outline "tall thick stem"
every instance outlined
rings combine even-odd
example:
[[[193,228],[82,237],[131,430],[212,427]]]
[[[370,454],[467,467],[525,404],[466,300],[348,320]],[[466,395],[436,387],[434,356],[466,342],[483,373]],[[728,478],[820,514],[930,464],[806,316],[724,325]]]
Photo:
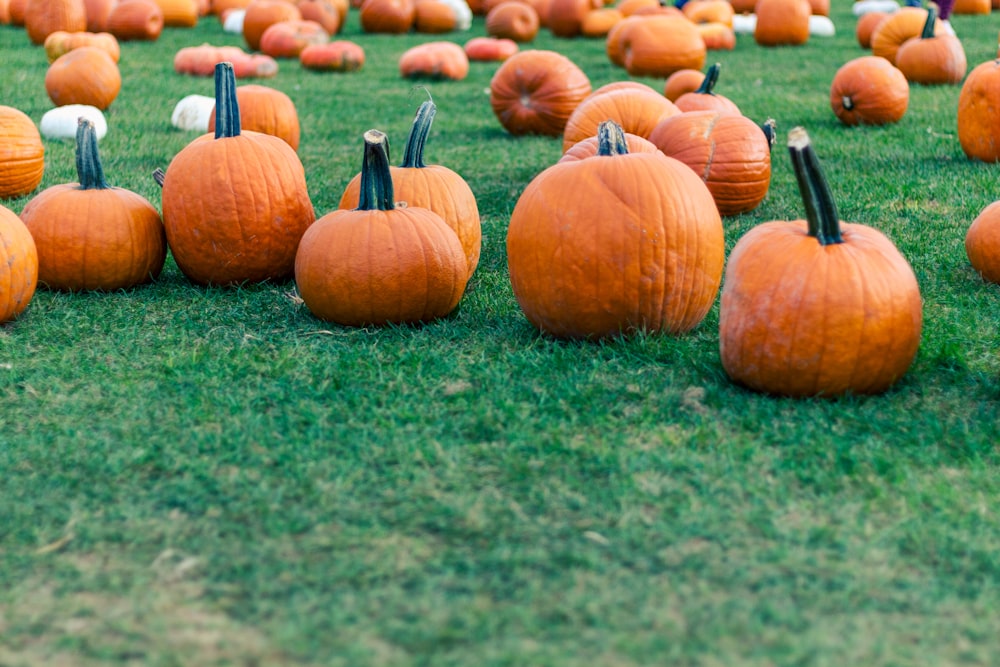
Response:
[[[241,132],[240,121],[240,116],[236,92],[236,81],[232,62],[221,62],[216,65],[214,73],[215,89],[215,139],[239,136]]]
[[[605,156],[624,155],[629,153],[627,142],[623,129],[615,121],[610,120],[601,122],[598,129],[598,145],[597,156]]]
[[[828,245],[842,243],[839,218],[833,196],[809,137],[804,128],[796,127],[789,132],[788,146],[799,188],[806,211],[809,235],[815,237],[821,245]]]
[[[928,6],[928,13],[927,18],[921,33],[921,39],[927,39],[935,36],[935,28],[938,15],[938,9],[932,4]]]
[[[721,67],[721,63],[715,63],[709,67],[701,84],[694,92],[704,94],[714,94],[714,88],[718,79]]]
[[[85,190],[94,189],[105,189],[109,187],[105,179],[99,154],[97,137],[93,121],[81,117],[78,122],[78,126],[76,134],[76,166],[80,188]]]
[[[432,100],[427,100],[420,105],[414,119],[404,151],[403,160],[401,167],[408,168],[422,168],[426,166],[423,153],[426,142],[436,111],[436,107]]]
[[[358,210],[391,210],[395,208],[394,193],[389,161],[388,139],[384,132],[373,129],[364,133],[365,150],[361,172],[361,178]]]

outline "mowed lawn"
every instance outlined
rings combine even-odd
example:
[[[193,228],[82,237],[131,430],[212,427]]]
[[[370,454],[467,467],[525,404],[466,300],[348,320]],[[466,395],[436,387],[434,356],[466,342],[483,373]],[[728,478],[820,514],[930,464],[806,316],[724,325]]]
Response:
[[[170,258],[158,282],[123,292],[70,294],[40,289],[25,314],[0,328],[0,665],[676,666],[996,665],[1000,651],[1000,418],[1000,288],[982,281],[964,256],[964,232],[981,209],[1000,196],[1000,166],[966,160],[956,137],[957,87],[912,87],[905,118],[888,127],[843,128],[829,109],[829,85],[839,65],[867,53],[856,44],[850,2],[834,0],[836,36],[769,50],[740,34],[735,50],[708,54],[723,66],[718,89],[754,120],[776,119],[779,135],[769,196],[756,211],[724,220],[727,249],[759,222],[804,217],[783,137],[798,124],[812,135],[844,220],[870,224],[887,234],[913,266],[924,298],[922,345],[909,372],[883,396],[795,401],[759,395],[730,383],[719,361],[718,302],[698,329],[679,337],[647,335],[601,342],[562,342],[539,334],[521,314],[508,281],[504,239],[510,212],[528,181],[560,157],[559,138],[508,136],[491,112],[487,88],[497,65],[477,62],[462,82],[411,82],[399,77],[396,62],[405,48],[430,39],[464,40],[485,33],[481,16],[467,32],[438,35],[363,35],[354,10],[342,36],[365,46],[369,62],[356,74],[314,74],[284,60],[275,79],[239,82],[275,86],[294,99],[302,126],[301,159],[318,216],[335,209],[345,184],[360,169],[363,131],[387,131],[397,163],[414,112],[429,91],[439,108],[425,156],[464,175],[478,199],[483,225],[483,258],[456,313],[425,326],[348,329],[315,319],[297,297],[294,282],[211,289],[190,284]],[[186,44],[242,44],[209,16],[192,29],[167,29],[156,43],[122,43],[122,91],[106,114],[110,129],[100,146],[108,181],[161,203],[152,175],[195,137],[170,126],[173,105],[188,93],[212,94],[212,81],[173,73],[172,54]],[[21,29],[0,25],[0,101],[38,120],[51,105],[42,86],[48,61]],[[555,39],[544,29],[528,48],[559,50],[579,65],[596,86],[630,77],[608,61],[602,40]],[[996,56],[999,20],[955,15],[971,68]],[[72,142],[47,141],[44,187],[75,180]],[[19,213],[30,196],[3,202]],[[642,78],[660,91],[663,79]]]

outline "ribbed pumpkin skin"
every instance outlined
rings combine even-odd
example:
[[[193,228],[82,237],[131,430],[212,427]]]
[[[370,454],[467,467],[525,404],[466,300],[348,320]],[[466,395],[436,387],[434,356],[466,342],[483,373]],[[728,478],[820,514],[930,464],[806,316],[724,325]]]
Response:
[[[704,41],[694,24],[681,15],[665,14],[640,18],[633,22],[622,22],[623,29],[620,36],[624,67],[631,76],[643,76],[666,77],[680,69],[702,69],[706,58],[706,49]]]
[[[300,142],[300,124],[297,111],[292,100],[283,92],[270,87],[253,84],[237,87],[236,93],[240,111],[241,125],[243,129],[279,137],[288,143],[293,150],[297,150]],[[215,132],[215,116],[214,111],[209,118],[208,132]]]
[[[680,112],[673,103],[649,87],[623,87],[617,89],[593,94],[578,105],[568,120],[563,134],[563,149],[564,153],[579,141],[596,136],[601,123],[607,120],[613,120],[626,132],[647,138],[659,122]]]
[[[927,18],[927,10],[919,7],[902,7],[877,24],[871,35],[870,42],[873,55],[882,57],[894,64],[897,52],[901,45],[909,39],[920,35]]]
[[[71,104],[86,104],[105,110],[110,106],[120,92],[122,81],[118,66],[107,52],[97,47],[85,46],[68,52],[56,59],[47,70],[44,83],[47,94],[56,106],[63,106]]]
[[[771,176],[770,145],[761,128],[751,120],[741,115],[714,111],[694,111],[680,114],[662,121],[650,134],[649,139],[666,155],[679,160],[687,165],[705,182],[722,216],[730,216],[751,211],[761,203],[768,193]]]
[[[86,10],[83,0],[30,0],[25,8],[24,19],[24,27],[32,43],[38,45],[43,44],[46,37],[53,32],[61,30],[68,32],[79,32],[87,30],[87,19]]]
[[[359,10],[359,17],[363,31],[367,33],[377,33],[400,34],[408,32],[414,24],[416,16],[416,8],[414,0],[364,0]]]
[[[985,162],[1000,162],[1000,59],[978,64],[967,76],[962,86],[958,99],[957,122],[957,131],[960,144],[967,157]]]
[[[7,106],[0,106],[0,198],[11,198],[30,193],[41,183],[44,173],[44,146],[37,128],[32,120],[23,112],[15,108]]]
[[[700,323],[715,300],[721,280],[724,260],[724,241],[721,220],[707,188],[687,166],[658,152],[620,155],[598,155],[587,159],[555,164],[536,176],[523,191],[512,213],[507,236],[508,267],[515,296],[529,321],[543,331],[560,338],[602,338],[639,331],[678,333],[688,331]]]
[[[982,210],[967,231],[965,239],[966,252],[972,266],[987,280],[994,283],[1000,283],[1000,202],[993,202]]]
[[[538,14],[532,6],[521,0],[508,0],[498,4],[492,8],[486,16],[485,27],[487,35],[497,38],[512,40],[519,43],[530,42],[536,38],[540,25]]]
[[[805,220],[768,222],[752,228],[735,246],[728,260],[720,308],[720,351],[723,366],[734,381],[758,391],[789,396],[839,395],[848,392],[867,395],[882,392],[905,373],[917,353],[922,322],[922,302],[914,272],[889,239],[874,229],[863,225],[841,224],[843,243],[823,246],[807,234]]]
[[[243,26],[243,37],[249,49],[255,51],[260,49],[261,39],[264,33],[270,26],[283,21],[295,21],[303,19],[296,5],[280,0],[254,0],[247,6]]]
[[[915,37],[903,43],[898,50],[896,56],[896,65],[909,82],[927,85],[959,84],[965,76],[967,68],[967,58],[961,42],[957,37],[947,34],[937,36],[928,38]]]
[[[528,50],[516,53],[502,63],[493,76],[490,86],[490,102],[494,113],[504,128],[514,136],[533,134],[549,136],[560,136],[563,132],[569,117],[577,106],[591,91],[590,79],[571,59],[556,52],[544,50]]]
[[[35,243],[28,229],[14,212],[0,205],[0,323],[10,321],[26,309],[32,299],[37,287],[38,259]]]
[[[599,138],[595,135],[577,142],[559,158],[558,163],[577,161],[597,156],[599,145]],[[627,148],[629,153],[659,152],[659,148],[647,139],[637,135],[625,132],[625,137]]]
[[[757,22],[754,31],[754,41],[761,46],[802,45],[809,40],[809,18],[813,12],[808,0],[757,0],[756,7]]]
[[[113,7],[107,21],[107,30],[121,41],[156,41],[162,33],[164,25],[163,13],[159,6],[152,0],[120,0],[117,4]]]
[[[846,63],[838,69],[831,84],[830,101],[833,112],[842,123],[851,126],[862,124],[871,125],[881,125],[897,122],[905,115],[909,100],[909,85],[904,74],[882,56],[862,56]]]

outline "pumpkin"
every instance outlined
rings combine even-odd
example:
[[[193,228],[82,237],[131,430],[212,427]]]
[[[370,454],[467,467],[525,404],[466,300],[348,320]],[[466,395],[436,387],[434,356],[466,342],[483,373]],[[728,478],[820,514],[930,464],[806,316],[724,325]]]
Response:
[[[513,40],[504,38],[484,37],[474,37],[465,42],[463,48],[470,61],[494,62],[502,62],[519,51],[519,45]]]
[[[41,183],[44,173],[44,147],[39,132],[34,123],[25,113],[13,107],[0,105],[0,198],[13,198],[30,193]]]
[[[755,42],[760,45],[769,47],[785,45],[795,46],[805,44],[810,37],[809,22],[812,10],[808,0],[756,0],[756,22],[753,34]]]
[[[603,7],[601,8],[592,10],[586,14],[581,24],[581,35],[585,37],[605,38],[612,28],[625,18],[620,11],[613,7]]]
[[[275,58],[262,54],[248,54],[239,47],[233,46],[214,46],[207,44],[197,46],[183,47],[176,52],[173,63],[174,70],[178,73],[200,76],[214,76],[215,66],[221,62],[232,62],[236,78],[270,78],[277,74],[279,67]]]
[[[469,279],[478,265],[481,248],[481,225],[476,198],[468,184],[459,174],[442,165],[426,165],[423,153],[436,110],[433,101],[426,101],[420,105],[413,122],[404,151],[402,162],[399,167],[389,167],[395,195],[398,202],[405,202],[407,206],[415,206],[429,209],[437,213],[458,236],[467,260]],[[348,183],[338,205],[340,209],[355,208],[359,205],[362,175],[358,174]]]
[[[707,50],[734,50],[736,43],[736,39],[735,32],[732,27],[722,23],[702,23],[697,25],[698,31],[704,42]]]
[[[276,58],[298,58],[301,52],[306,46],[314,44],[323,44],[329,42],[329,35],[318,22],[307,20],[286,20],[273,24],[266,29],[260,38],[260,50],[266,55]]]
[[[305,47],[299,56],[302,66],[310,70],[349,72],[356,71],[362,68],[365,62],[365,52],[361,46],[348,40],[336,40],[323,44],[316,44]]]
[[[659,8],[660,4],[658,0],[620,0],[614,5],[626,18],[636,14],[642,10],[655,8]]]
[[[1000,201],[995,201],[984,208],[975,219],[967,231],[965,239],[965,246],[968,258],[972,266],[985,280],[995,283],[1000,283]]]
[[[163,15],[164,26],[177,27],[193,27],[197,24],[199,16],[199,10],[197,0],[154,0],[160,8]]]
[[[530,134],[561,136],[569,117],[578,104],[592,91],[588,76],[571,60],[558,52],[543,50],[528,50],[518,52],[503,62],[493,75],[490,85],[490,102],[492,110],[504,129],[514,136]]]
[[[871,36],[871,47],[873,55],[882,57],[895,65],[895,58],[899,48],[906,40],[921,35],[924,31],[924,27],[927,17],[927,10],[919,7],[902,7],[897,11],[892,13],[876,25]],[[940,28],[940,21],[935,21],[935,34]]]
[[[35,243],[28,229],[14,212],[4,206],[0,206],[0,324],[13,320],[27,308],[36,291],[38,270],[38,258]]]
[[[945,33],[935,36],[934,29],[937,18],[937,9],[931,6],[927,14],[927,19],[921,34],[908,40],[901,45],[896,54],[896,65],[909,82],[926,85],[949,84],[960,84],[966,74],[967,60],[961,41],[954,35]]]
[[[580,35],[583,21],[586,15],[593,10],[603,6],[603,0],[550,0],[548,8],[547,25],[552,34],[557,37],[570,38]]]
[[[715,93],[714,89],[718,79],[721,67],[720,63],[715,63],[708,68],[702,82],[696,90],[681,95],[675,100],[675,105],[681,112],[699,110],[714,110],[726,113],[740,114],[738,106],[726,97]]]
[[[107,31],[107,24],[111,11],[119,0],[83,0],[86,18],[86,30],[93,33],[98,33]]]
[[[401,55],[399,62],[399,70],[402,77],[407,78],[426,78],[438,80],[447,80],[460,81],[467,76],[469,69],[469,62],[462,47],[452,42],[445,41],[426,42],[410,48]]]
[[[44,113],[38,125],[42,137],[49,139],[76,139],[80,120],[85,119],[93,124],[93,131],[97,140],[103,139],[107,132],[107,122],[101,110],[93,106],[76,104],[71,104],[55,107]]]
[[[697,90],[701,85],[705,78],[705,73],[695,69],[682,69],[676,71],[666,78],[664,89],[664,96],[674,103],[683,94]]]
[[[520,43],[533,41],[538,33],[540,23],[537,13],[531,6],[520,0],[508,0],[494,6],[486,16],[485,27],[487,35],[497,38],[508,39]]]
[[[695,23],[722,23],[732,28],[734,13],[733,5],[727,0],[691,0],[682,6],[682,11],[689,20]]]
[[[647,138],[665,154],[686,164],[704,181],[714,200],[721,215],[726,217],[748,212],[756,208],[767,195],[771,178],[770,141],[760,125],[739,114],[715,110],[696,110],[682,113],[663,120],[652,131]]]
[[[293,150],[297,150],[300,142],[300,124],[296,108],[292,100],[282,91],[262,85],[249,84],[236,88],[236,95],[242,129],[275,136],[284,140]],[[207,132],[215,132],[216,117],[213,109],[208,120]]]
[[[290,3],[283,0],[253,0],[246,8],[243,23],[243,37],[249,50],[254,51],[260,50],[262,37],[265,31],[274,24],[284,21],[297,21],[302,20],[301,14],[296,5]]]
[[[889,13],[881,11],[863,13],[857,20],[855,33],[857,41],[860,47],[864,49],[871,49],[871,38],[875,29],[881,21],[889,16]]]
[[[107,24],[107,31],[114,35],[119,41],[156,41],[161,34],[164,25],[162,11],[156,3],[151,0],[119,0],[110,13]]]
[[[757,391],[786,396],[838,396],[846,393],[873,394],[886,390],[906,372],[918,349],[922,324],[922,302],[917,281],[911,267],[889,239],[871,226],[839,222],[834,200],[806,131],[798,127],[789,132],[789,148],[808,220],[766,222],[753,228],[739,240],[729,256],[720,308],[720,351],[723,368],[733,381]]]
[[[300,296],[307,307],[317,318],[350,326],[424,322],[445,316],[454,310],[464,293],[469,273],[465,253],[457,235],[436,212],[419,206],[396,207],[385,134],[376,129],[364,133],[365,151],[360,180],[360,197],[357,208],[336,210],[320,218],[304,235],[295,258],[295,280]]]
[[[653,129],[664,119],[680,113],[679,109],[670,101],[648,86],[637,86],[620,88],[603,92],[598,91],[592,94],[577,106],[568,120],[564,130],[562,147],[564,153],[579,141],[595,136],[602,122],[612,120],[625,132],[648,138]]]
[[[365,0],[358,11],[362,29],[366,33],[377,33],[400,34],[408,32],[412,28],[416,14],[416,9],[414,0]]]
[[[452,6],[439,0],[415,0],[414,30],[419,33],[430,34],[438,34],[450,32],[456,29],[458,18]]]
[[[979,64],[969,72],[961,88],[958,99],[957,116],[957,133],[962,150],[969,158],[988,162],[1000,162],[1000,59]]]
[[[253,0],[211,0],[211,13],[220,16],[231,10],[245,10]]]
[[[528,320],[542,331],[559,338],[603,338],[640,331],[678,333],[689,331],[701,322],[715,300],[721,280],[724,260],[724,238],[721,220],[707,187],[687,166],[658,152],[629,153],[622,129],[610,120],[599,127],[599,150],[594,157],[554,164],[533,178],[522,192],[511,215],[506,241],[509,273],[515,297]]]
[[[45,89],[52,102],[58,106],[73,104],[81,104],[93,106],[103,110],[108,108],[120,92],[122,81],[118,66],[104,50],[94,47],[85,46],[68,52],[58,58],[49,66],[44,79]]]
[[[621,21],[621,30],[613,30],[608,36],[610,50],[612,38],[618,41],[616,48],[622,51],[622,65],[631,76],[643,76],[666,77],[680,69],[702,69],[706,58],[706,47],[697,27],[681,14],[663,14]]]
[[[304,231],[316,218],[308,195],[303,167],[294,150],[283,140],[267,134],[241,130],[237,93],[232,64],[222,62],[215,67],[216,103],[215,132],[193,140],[174,157],[162,178],[162,211],[169,247],[180,270],[195,283],[225,285],[288,278],[293,272],[295,251]]]
[[[907,110],[909,98],[909,86],[905,76],[885,58],[877,56],[862,56],[845,63],[835,73],[831,86],[830,101],[833,112],[843,124],[851,126],[860,124],[873,125],[891,124],[899,121]]]
[[[118,40],[111,34],[106,32],[96,33],[83,31],[77,32],[55,31],[46,38],[43,45],[50,64],[63,54],[83,46],[92,46],[104,50],[116,64],[120,59],[120,46]]]
[[[26,9],[27,0],[10,0],[8,6],[9,19],[12,26],[19,27],[24,26],[24,17]]]
[[[332,36],[340,32],[347,18],[349,4],[346,0],[336,3],[332,3],[325,0],[300,0],[296,5],[303,20],[310,20],[319,23],[328,34]]]
[[[176,104],[171,116],[171,124],[179,129],[187,131],[196,131],[202,134],[208,132],[209,119],[214,119],[214,109],[215,103],[213,97],[196,94],[192,94],[184,97]]]
[[[991,0],[955,0],[951,13],[958,15],[987,15],[991,13],[992,8],[992,4]]]
[[[87,27],[86,9],[82,0],[30,0],[25,8],[24,19],[24,26],[31,43],[38,45],[43,44],[47,36],[56,31],[76,32],[85,31]]]
[[[166,257],[166,241],[160,215],[154,206],[142,196],[126,189],[109,186],[105,180],[93,124],[82,118],[76,136],[76,159],[78,182],[51,186],[32,198],[22,211],[21,218],[34,238],[38,254],[38,280],[50,288],[69,291],[92,290],[113,290],[127,288],[155,279],[161,272]]]

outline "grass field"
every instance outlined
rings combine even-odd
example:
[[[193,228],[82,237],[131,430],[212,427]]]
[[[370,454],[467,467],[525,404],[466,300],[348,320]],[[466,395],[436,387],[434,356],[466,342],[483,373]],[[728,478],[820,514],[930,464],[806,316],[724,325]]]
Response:
[[[476,194],[483,219],[483,259],[456,314],[427,326],[345,329],[319,321],[296,299],[294,283],[207,289],[189,284],[170,259],[156,284],[114,293],[70,294],[39,290],[26,314],[0,331],[0,666],[42,665],[677,666],[995,665],[1000,652],[1000,416],[1000,293],[971,270],[962,245],[966,228],[984,206],[1000,197],[1000,166],[967,161],[955,137],[958,87],[912,88],[908,113],[896,126],[848,129],[837,123],[828,104],[829,83],[840,64],[861,55],[848,2],[835,0],[837,35],[800,46],[764,50],[743,34],[734,50],[709,55],[724,66],[718,89],[753,119],[775,118],[781,136],[797,124],[810,130],[844,218],[884,230],[913,265],[925,300],[922,345],[910,372],[884,396],[822,400],[775,399],[731,385],[718,361],[718,307],[688,336],[566,343],[538,335],[520,312],[509,285],[504,248],[505,226],[521,189],[561,154],[559,139],[507,136],[491,113],[487,90],[495,65],[475,63],[465,82],[426,84],[439,107],[426,158],[462,173]],[[317,214],[332,210],[361,161],[361,133],[373,126],[388,132],[397,159],[423,90],[397,76],[396,61],[405,49],[429,37],[364,35],[353,13],[343,35],[365,46],[369,62],[355,75],[318,75],[285,61],[271,84],[295,100],[302,126],[300,154]],[[100,147],[108,180],[161,204],[152,175],[194,137],[170,127],[172,105],[187,93],[211,94],[212,81],[173,74],[172,54],[190,43],[241,44],[209,17],[192,29],[167,29],[157,42],[122,44],[123,91],[107,113],[110,130]],[[38,119],[51,106],[42,83],[48,62],[21,29],[0,25],[2,102]],[[786,151],[778,147],[770,194],[756,212],[725,220],[728,249],[754,224],[803,217]],[[629,77],[608,62],[602,41],[555,39],[543,31],[531,46],[566,53],[599,85]],[[972,66],[996,56],[998,23],[995,16],[952,18]],[[75,180],[72,144],[48,141],[45,186]],[[480,17],[469,32],[444,36],[460,43],[485,31]],[[28,197],[5,202],[19,213]]]

